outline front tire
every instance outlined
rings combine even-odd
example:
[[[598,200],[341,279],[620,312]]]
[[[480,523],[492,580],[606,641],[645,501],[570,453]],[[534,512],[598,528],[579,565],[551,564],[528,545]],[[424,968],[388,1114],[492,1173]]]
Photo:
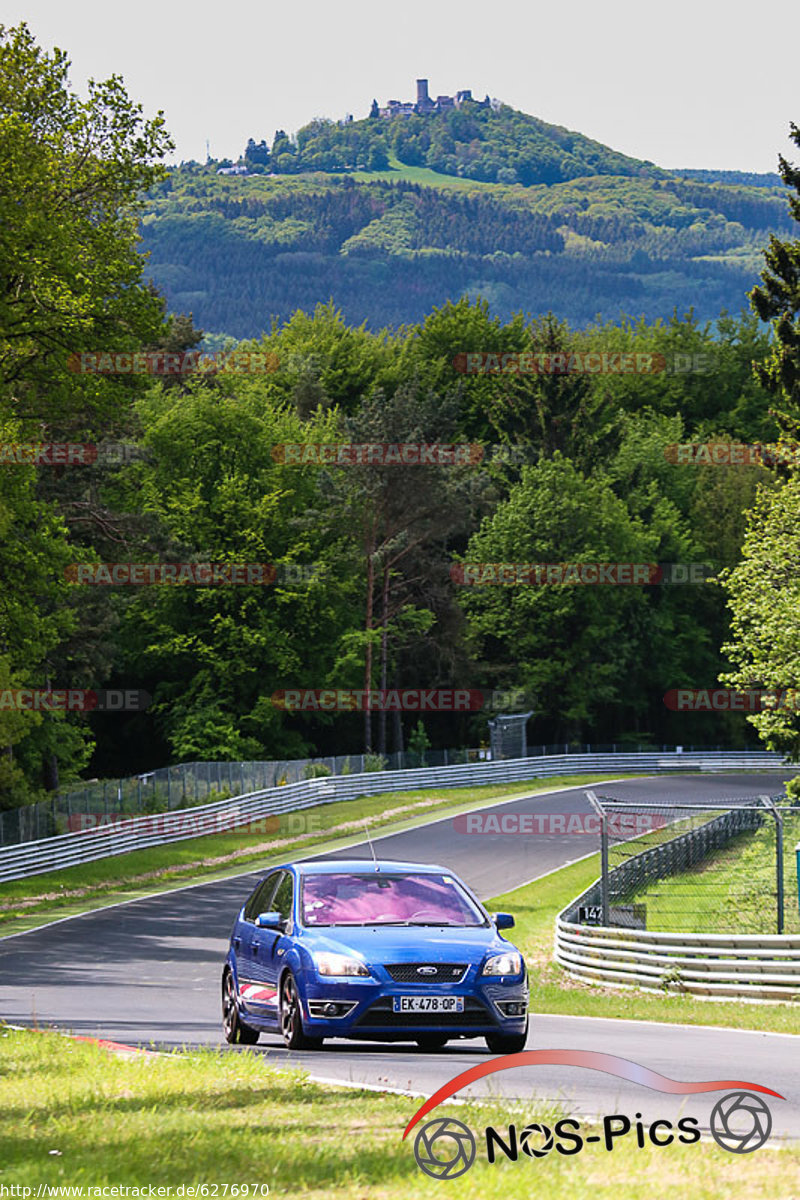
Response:
[[[287,971],[281,982],[279,1007],[281,1031],[285,1045],[289,1050],[316,1049],[321,1047],[323,1039],[318,1037],[309,1037],[303,1030],[301,1004],[296,982],[291,971]]]
[[[528,1022],[522,1034],[487,1034],[485,1039],[489,1050],[492,1054],[504,1055],[522,1052],[526,1046],[528,1031]]]
[[[259,1039],[259,1032],[242,1023],[239,1014],[239,1004],[232,971],[226,968],[222,985],[223,1033],[226,1041],[231,1044],[255,1045]]]

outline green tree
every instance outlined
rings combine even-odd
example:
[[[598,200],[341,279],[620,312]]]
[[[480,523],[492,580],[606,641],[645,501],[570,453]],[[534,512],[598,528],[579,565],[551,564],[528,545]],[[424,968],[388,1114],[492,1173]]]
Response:
[[[405,641],[433,629],[438,614],[428,606],[436,590],[431,583],[443,574],[450,544],[469,529],[484,482],[471,466],[428,464],[401,465],[364,462],[339,468],[328,480],[321,479],[333,528],[346,529],[360,559],[359,574],[363,582],[363,689],[375,687],[375,668],[377,663],[381,689],[386,688],[391,667],[390,649],[397,655]],[[387,395],[376,389],[344,423],[345,440],[356,444],[401,445],[452,444],[458,422],[458,395],[453,391],[439,395],[413,380]],[[364,751],[373,749],[371,712],[364,711]],[[437,684],[429,672],[439,656],[429,654],[421,669],[426,671],[425,687]],[[385,747],[386,727],[385,714],[380,714],[379,733],[381,753]],[[443,611],[448,607],[443,591],[439,593]]]
[[[37,790],[46,786],[54,755],[69,776],[85,764],[87,740],[80,731],[81,719],[61,713],[44,713],[18,707],[13,695],[21,689],[43,689],[75,686],[73,679],[54,677],[53,654],[74,627],[74,615],[65,602],[68,587],[64,572],[74,555],[67,542],[64,524],[54,509],[36,498],[36,467],[26,464],[5,464],[0,467],[0,701],[0,807],[12,807],[36,796]],[[19,424],[0,418],[0,444],[9,445],[21,441]]]
[[[662,713],[661,696],[675,683],[675,651],[670,651],[670,632],[676,632],[665,619],[660,630],[651,612],[653,588],[626,585],[538,584],[461,586],[460,595],[476,650],[480,683],[490,688],[520,688],[538,697],[537,714],[555,741],[582,740],[589,730],[596,737],[620,740],[623,733],[643,730]],[[464,561],[483,564],[656,563],[665,538],[666,511],[653,529],[630,512],[604,473],[586,477],[573,463],[557,454],[523,470],[521,479],[469,542]]]
[[[335,438],[339,415],[333,410],[303,422],[292,407],[270,395],[268,377],[242,377],[209,383],[198,379],[180,393],[157,386],[139,405],[149,459],[130,472],[130,503],[159,521],[167,536],[161,557],[167,561],[271,564],[279,573],[271,586],[156,586],[139,590],[124,612],[120,635],[121,662],[155,698],[150,717],[175,758],[256,758],[301,755],[310,745],[271,697],[286,687],[324,687],[339,637],[352,626],[354,588],[338,547],[303,519],[315,498],[316,468],[286,465],[272,450],[281,443],[327,443]]]
[[[386,170],[389,166],[389,160],[386,147],[383,142],[375,141],[370,148],[367,160],[367,168],[371,171],[381,171]]]
[[[86,350],[131,350],[156,333],[161,323],[161,307],[156,297],[140,284],[144,260],[138,255],[137,205],[143,192],[163,175],[158,161],[172,146],[160,116],[144,121],[140,108],[129,100],[118,76],[90,85],[85,102],[68,90],[68,57],[59,49],[48,55],[37,46],[25,24],[12,28],[0,27],[0,158],[6,165],[6,182],[0,192],[0,383],[2,398],[16,412],[52,420],[58,413],[97,403],[111,389],[96,377],[79,389],[67,356]],[[118,385],[105,412],[117,405]]]
[[[720,676],[723,683],[738,690],[763,689],[768,693],[764,709],[747,717],[769,748],[784,752],[796,761],[800,756],[800,580],[800,477],[795,474],[781,489],[762,487],[750,516],[740,563],[724,577],[731,617],[731,637],[723,648],[733,667]]]
[[[143,193],[165,174],[159,161],[172,146],[160,114],[149,121],[128,97],[118,76],[89,84],[85,101],[69,90],[67,55],[39,49],[26,25],[0,28],[0,158],[6,167],[0,197],[0,408],[3,441],[93,441],[117,434],[130,417],[135,381],[79,372],[81,351],[131,351],[156,341],[163,330],[163,300],[142,283],[143,260],[139,252],[138,214]],[[0,479],[3,553],[10,556],[0,571],[0,643],[6,681],[31,687],[92,686],[84,674],[85,656],[70,653],[70,640],[79,632],[78,609],[66,586],[63,568],[83,555],[75,531],[82,530],[86,543],[98,512],[77,469],[66,470],[3,465]],[[14,795],[20,793],[20,771],[31,787],[58,785],[60,767],[67,776],[85,762],[88,740],[83,722],[51,713],[2,717],[11,726],[0,738],[9,750],[4,761]]]
[[[414,763],[418,766],[426,766],[425,754],[431,745],[423,720],[419,719],[408,740],[409,750],[414,757]]]
[[[776,415],[783,431],[796,440],[800,436],[800,240],[783,241],[773,234],[764,253],[766,268],[761,277],[763,283],[752,290],[750,300],[755,311],[763,321],[772,321],[774,333],[773,349],[768,359],[757,365],[757,373],[762,383],[778,401]],[[783,182],[796,193],[788,199],[789,210],[794,220],[800,222],[800,170],[779,155],[779,169]],[[791,122],[790,138],[800,148],[800,128]]]

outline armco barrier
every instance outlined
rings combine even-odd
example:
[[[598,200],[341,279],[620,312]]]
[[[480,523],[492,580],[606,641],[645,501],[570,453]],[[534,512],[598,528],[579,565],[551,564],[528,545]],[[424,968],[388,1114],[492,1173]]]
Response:
[[[0,848],[0,881],[26,877],[137,850],[197,836],[197,829],[186,828],[190,820],[218,816],[223,827],[228,830],[233,822],[244,824],[254,819],[384,792],[431,788],[486,785],[579,773],[650,774],[668,771],[744,769],[774,769],[785,764],[780,754],[759,752],[660,753],[621,753],[544,756],[504,761],[321,778],[255,792],[201,806],[152,817],[137,817],[110,825]]]
[[[560,915],[556,920],[555,959],[573,978],[596,984],[659,991],[684,992],[702,996],[770,1000],[800,1000],[800,937],[793,935],[747,935],[663,932],[571,924]]]

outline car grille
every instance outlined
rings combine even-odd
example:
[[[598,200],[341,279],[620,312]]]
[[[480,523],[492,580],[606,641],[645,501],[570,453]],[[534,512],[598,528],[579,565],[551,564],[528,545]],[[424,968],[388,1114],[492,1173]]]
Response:
[[[459,983],[463,978],[468,968],[468,964],[460,963],[436,963],[416,962],[413,963],[386,964],[385,968],[395,982],[424,984]],[[433,970],[437,974],[430,974]]]
[[[463,1012],[433,1013],[395,1013],[392,1008],[392,999],[386,998],[376,1001],[355,1023],[354,1028],[396,1027],[405,1029],[436,1026],[438,1028],[465,1028],[478,1026],[497,1025],[496,1019],[483,1004],[468,996],[465,1000],[465,1008]]]

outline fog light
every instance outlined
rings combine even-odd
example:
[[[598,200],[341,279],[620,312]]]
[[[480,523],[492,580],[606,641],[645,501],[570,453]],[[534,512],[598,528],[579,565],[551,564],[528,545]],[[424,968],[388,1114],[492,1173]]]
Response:
[[[525,1014],[527,1010],[527,1003],[523,1001],[516,1002],[514,1001],[506,1001],[497,1003],[504,1016],[508,1017],[521,1016]]]
[[[314,1019],[322,1019],[345,1018],[352,1012],[357,1002],[340,1002],[320,999],[308,1001],[309,1016]]]

